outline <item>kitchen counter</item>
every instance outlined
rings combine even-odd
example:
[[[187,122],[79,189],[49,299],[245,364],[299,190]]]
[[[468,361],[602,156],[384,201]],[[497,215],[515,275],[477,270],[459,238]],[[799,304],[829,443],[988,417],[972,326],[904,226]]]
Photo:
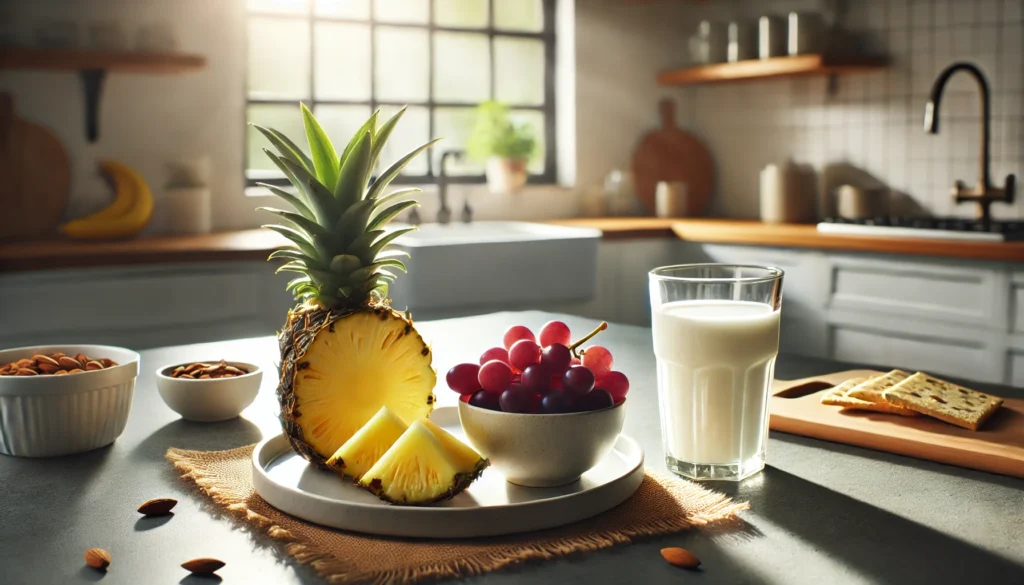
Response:
[[[1024,583],[1024,508],[1020,505],[1024,481],[774,432],[768,446],[768,466],[762,474],[738,484],[710,484],[751,506],[738,524],[700,529],[559,560],[533,563],[464,581],[490,585],[518,583],[674,583],[696,579],[709,583]],[[178,478],[163,457],[167,448],[225,449],[253,443],[280,429],[275,417],[274,375],[266,375],[258,400],[237,420],[211,424],[182,422],[156,394],[153,371],[163,364],[224,357],[257,362],[270,369],[278,356],[273,338],[260,338],[144,351],[128,428],[112,446],[77,456],[40,460],[0,457],[0,581],[7,585],[96,582],[108,585],[147,583],[201,583],[203,579],[188,577],[178,564],[193,557],[214,556],[228,563],[219,573],[226,583],[257,584],[323,583],[310,568],[296,564],[271,539],[242,530]],[[614,324],[600,336],[632,383],[625,431],[643,444],[649,467],[664,472],[657,408],[654,361],[649,329]],[[593,321],[538,312],[507,313],[417,324],[426,338],[433,342],[436,368],[441,372],[491,346],[509,324],[521,323],[536,329],[549,318],[562,318],[576,331],[589,329]],[[832,362],[784,357],[778,362],[777,377],[791,379],[848,368]],[[660,559],[659,548],[682,545],[704,561],[700,574],[683,574]],[[173,517],[144,520],[134,511],[138,504],[154,496],[180,499]],[[83,565],[82,552],[91,547],[107,548],[114,560],[105,577]],[[978,389],[1008,396],[1024,396],[1024,389],[975,384]],[[451,403],[455,394],[439,387],[442,404]]]
[[[767,224],[755,221],[718,219],[670,219],[639,217],[635,218],[585,218],[550,220],[544,223],[601,229],[606,240],[620,240],[644,238],[677,238],[691,242],[823,249],[859,252],[917,255],[996,261],[1024,262],[1024,242],[1001,243],[949,241],[931,239],[846,236],[818,233],[814,225],[800,224]],[[34,271],[47,269],[126,265],[265,260],[269,253],[288,242],[279,235],[264,229],[247,230],[197,235],[144,237],[136,239],[104,242],[57,240],[0,244],[0,272]]]

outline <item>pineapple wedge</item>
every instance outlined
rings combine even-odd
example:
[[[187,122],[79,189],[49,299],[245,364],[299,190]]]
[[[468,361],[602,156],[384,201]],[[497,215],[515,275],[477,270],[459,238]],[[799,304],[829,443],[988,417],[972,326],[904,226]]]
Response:
[[[385,405],[378,412],[327,460],[327,466],[344,476],[357,480],[377,462],[381,457],[401,436],[409,427]]]
[[[424,421],[416,421],[361,478],[357,483],[389,503],[407,505],[423,505],[451,498],[465,490],[479,475],[486,464],[477,454],[475,463],[468,465],[458,463],[466,456],[450,453],[439,438]],[[448,435],[454,441],[458,441]]]
[[[471,481],[475,480],[489,464],[488,460],[484,458],[472,448],[452,435],[436,424],[428,419],[422,419],[423,423],[436,437],[451,457],[458,469],[465,473],[469,470],[472,476]]]

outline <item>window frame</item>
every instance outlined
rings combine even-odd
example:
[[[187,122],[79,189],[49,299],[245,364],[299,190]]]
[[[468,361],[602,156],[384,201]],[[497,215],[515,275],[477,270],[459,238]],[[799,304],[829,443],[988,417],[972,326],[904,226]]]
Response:
[[[437,102],[433,99],[435,32],[468,33],[486,35],[490,48],[490,97],[494,98],[496,79],[494,46],[496,37],[537,39],[544,43],[544,99],[542,105],[507,104],[510,110],[527,110],[541,112],[544,116],[544,128],[533,129],[544,136],[544,169],[542,173],[528,175],[527,184],[555,184],[557,180],[557,167],[555,73],[555,0],[540,0],[545,25],[540,32],[513,31],[500,29],[494,27],[495,3],[502,0],[488,0],[488,26],[481,28],[465,28],[435,25],[434,20],[434,0],[428,0],[428,23],[394,23],[375,20],[375,0],[369,0],[369,16],[366,20],[316,15],[315,0],[309,0],[308,11],[303,13],[284,13],[251,11],[246,8],[246,59],[242,171],[246,187],[256,187],[258,182],[285,187],[290,184],[285,177],[252,177],[248,165],[249,107],[253,105],[296,105],[299,100],[254,98],[250,96],[248,82],[249,21],[253,17],[271,19],[307,21],[310,29],[310,58],[309,99],[301,100],[314,110],[319,105],[369,106],[371,112],[382,106],[407,106],[426,107],[428,114],[429,139],[435,137],[435,108],[458,108],[471,109],[476,105],[471,102]],[[316,26],[317,22],[326,22],[368,25],[370,34],[370,100],[315,99]],[[376,99],[375,66],[377,53],[375,35],[377,27],[425,30],[428,35],[428,99],[423,102],[396,102]],[[427,152],[427,174],[410,176],[402,174],[392,180],[393,184],[434,184],[438,183],[437,163]],[[481,184],[487,181],[484,174],[472,175],[445,175],[448,184]],[[435,148],[445,148],[442,141]]]

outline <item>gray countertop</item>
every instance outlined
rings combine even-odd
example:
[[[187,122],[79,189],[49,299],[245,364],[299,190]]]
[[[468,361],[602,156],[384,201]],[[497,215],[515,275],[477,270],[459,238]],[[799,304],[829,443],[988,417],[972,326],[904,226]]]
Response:
[[[740,526],[705,528],[565,559],[528,565],[465,580],[474,583],[786,583],[1024,583],[1024,481],[774,432],[768,448],[768,466],[763,473],[741,483],[710,485],[752,505]],[[204,498],[178,478],[163,457],[167,448],[224,449],[253,443],[280,430],[275,417],[274,375],[265,376],[260,396],[239,420],[204,425],[183,421],[163,404],[156,392],[153,373],[159,365],[225,357],[259,363],[271,370],[277,358],[274,340],[261,338],[144,351],[131,414],[125,433],[112,445],[86,454],[52,459],[23,459],[0,456],[0,583],[7,585],[100,582],[108,584],[210,583],[187,575],[179,563],[194,557],[213,556],[229,563],[220,573],[225,583],[322,583],[310,568],[297,564],[269,539],[246,531],[213,509]],[[645,447],[648,466],[664,472],[657,408],[654,361],[649,329],[614,324],[600,338],[632,381],[626,431]],[[433,345],[439,373],[497,343],[505,327],[519,322],[535,329],[555,315],[528,311],[417,324]],[[849,368],[832,362],[782,357],[775,374],[786,380]],[[703,572],[685,574],[661,561],[658,550],[666,545],[689,548],[703,560]],[[174,517],[144,520],[134,511],[140,502],[156,497],[179,498]],[[81,554],[90,547],[105,547],[114,559],[106,576],[84,566]],[[561,316],[577,332],[591,329],[593,321]],[[1005,396],[1024,396],[1022,389],[974,385]],[[453,393],[439,387],[438,396],[451,401]]]

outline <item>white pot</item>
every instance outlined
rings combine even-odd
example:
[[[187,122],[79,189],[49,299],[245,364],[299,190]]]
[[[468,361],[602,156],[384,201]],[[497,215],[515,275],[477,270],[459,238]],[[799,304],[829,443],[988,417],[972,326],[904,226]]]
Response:
[[[527,159],[509,159],[495,156],[488,159],[486,165],[486,175],[489,191],[493,194],[503,195],[514,193],[525,185],[527,178]]]

